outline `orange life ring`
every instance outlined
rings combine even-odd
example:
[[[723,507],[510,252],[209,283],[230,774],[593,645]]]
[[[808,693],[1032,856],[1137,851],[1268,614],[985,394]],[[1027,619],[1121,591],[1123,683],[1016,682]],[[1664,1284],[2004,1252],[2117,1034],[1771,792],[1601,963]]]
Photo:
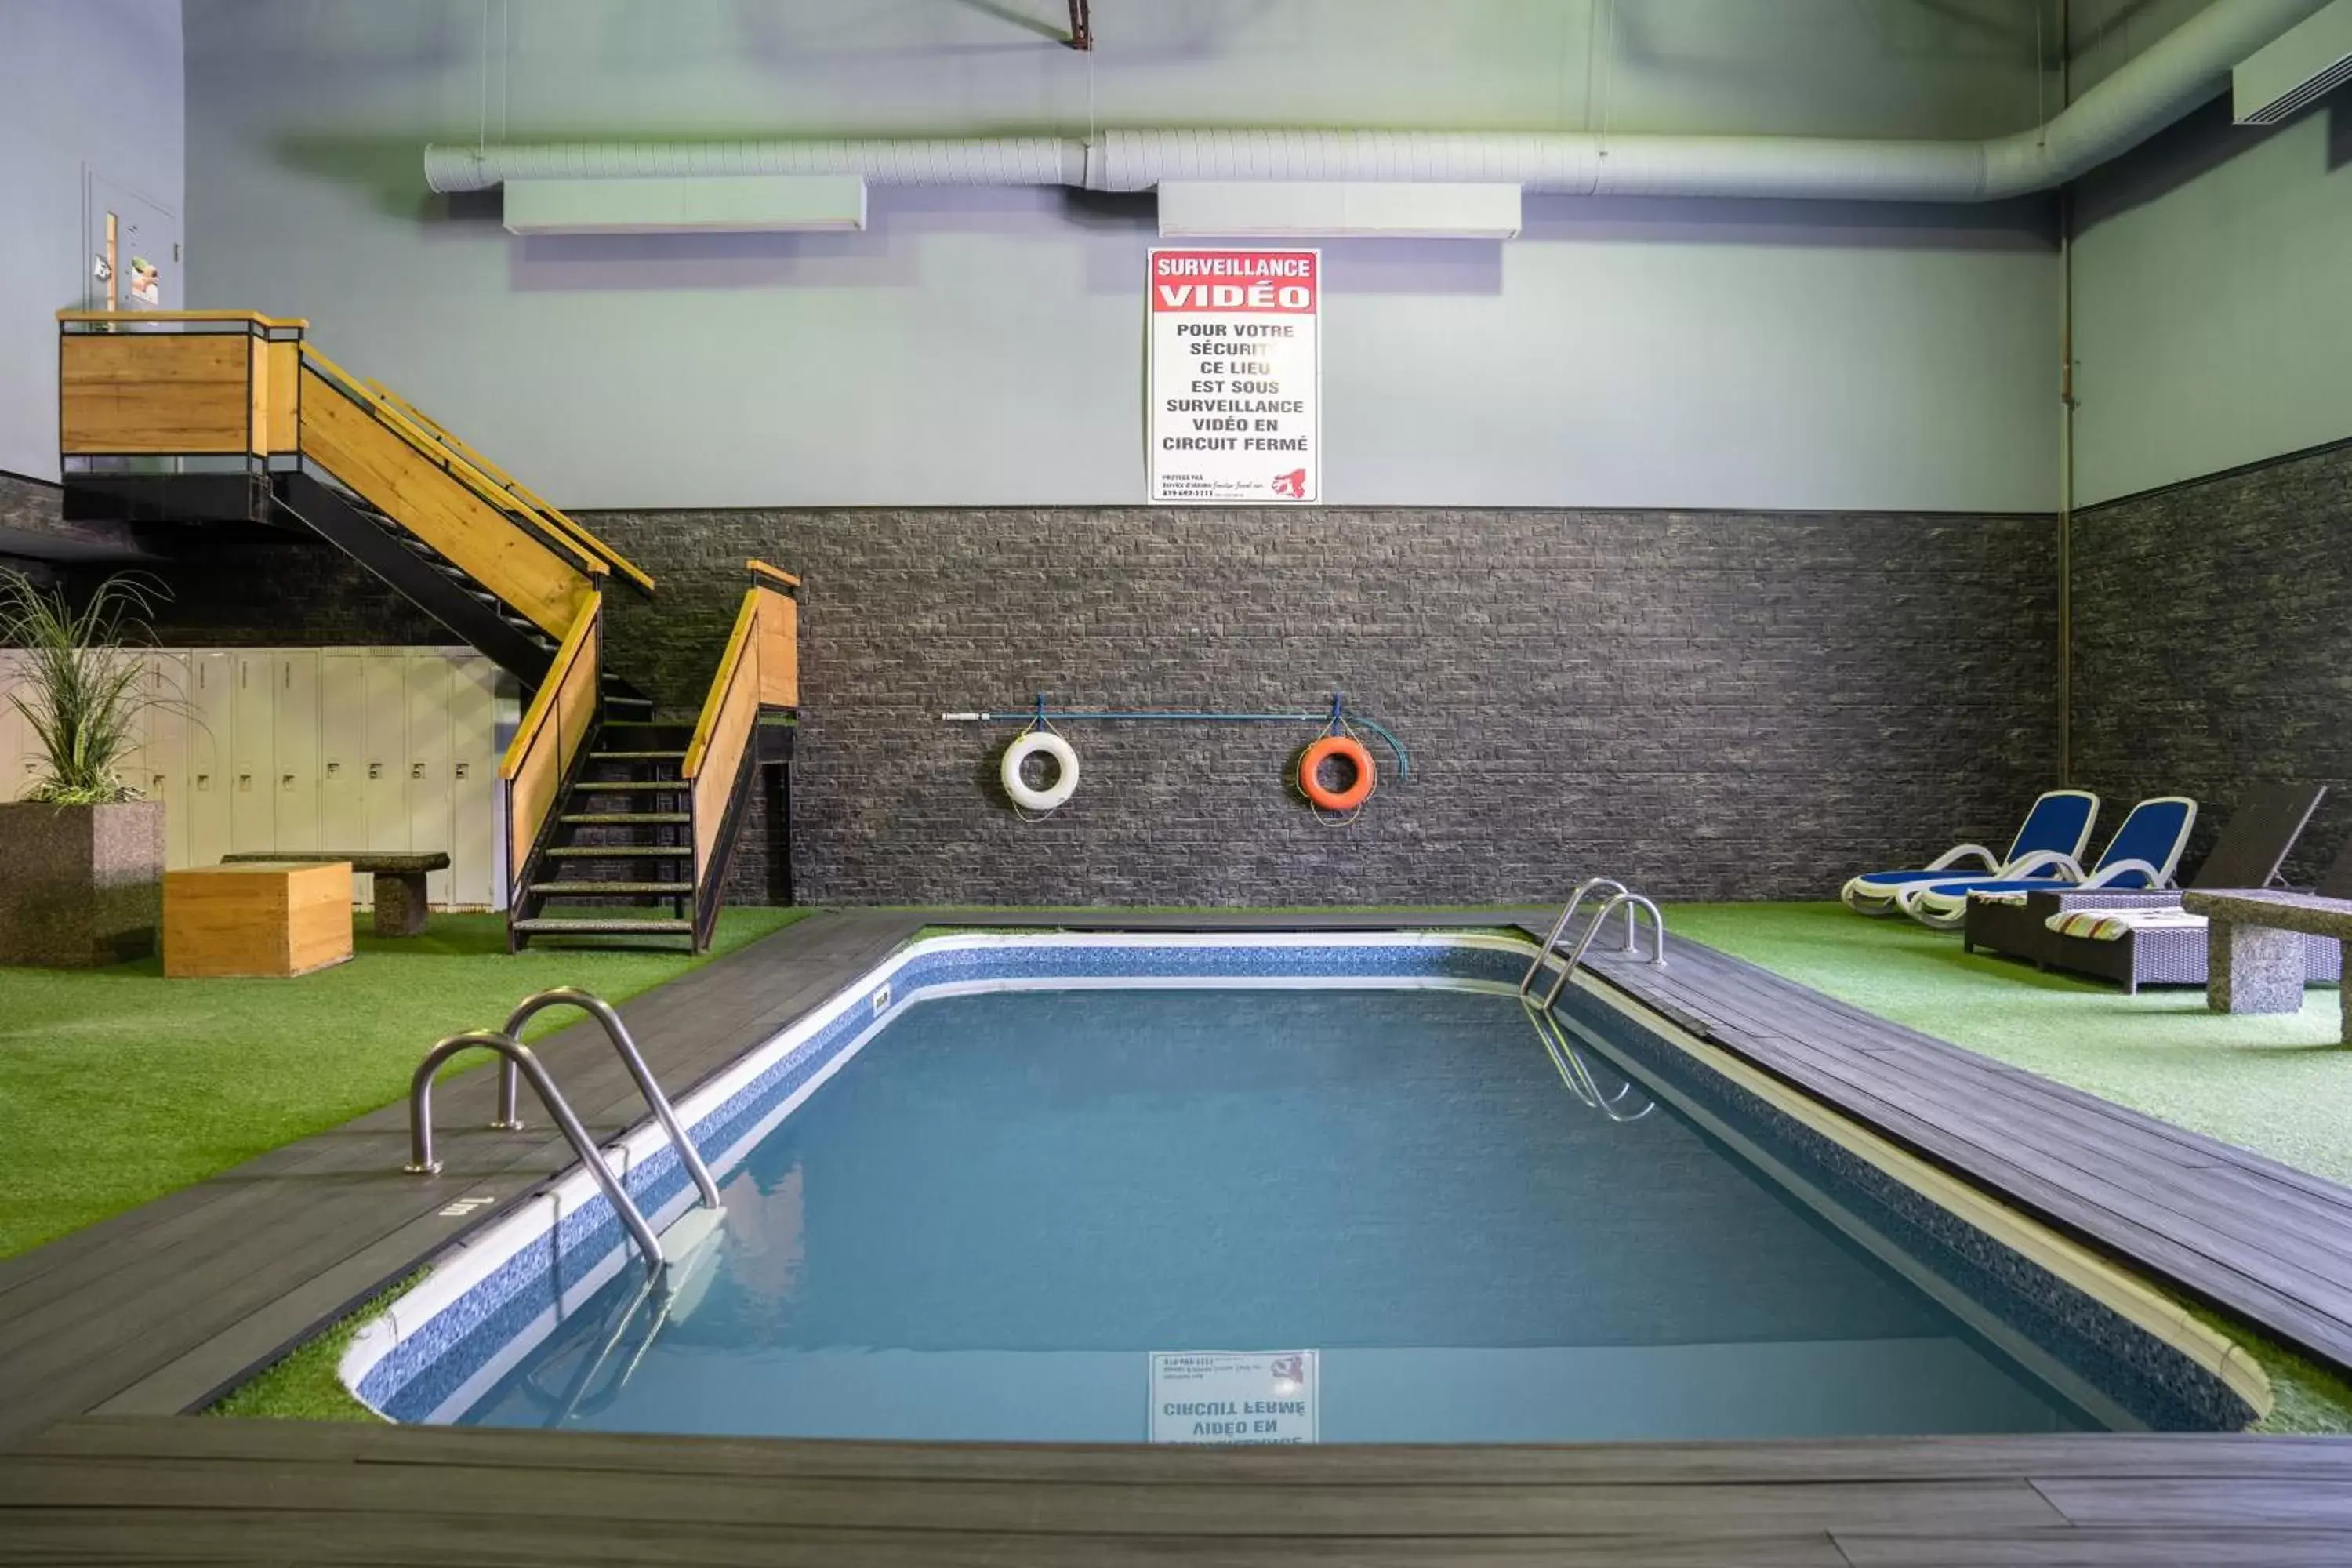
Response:
[[[1353,737],[1343,735],[1326,735],[1310,745],[1303,753],[1298,765],[1297,781],[1300,790],[1317,807],[1332,812],[1350,811],[1362,804],[1374,790],[1375,768],[1368,750]],[[1354,778],[1345,790],[1334,791],[1323,785],[1318,777],[1321,763],[1335,757],[1347,761],[1354,769]]]

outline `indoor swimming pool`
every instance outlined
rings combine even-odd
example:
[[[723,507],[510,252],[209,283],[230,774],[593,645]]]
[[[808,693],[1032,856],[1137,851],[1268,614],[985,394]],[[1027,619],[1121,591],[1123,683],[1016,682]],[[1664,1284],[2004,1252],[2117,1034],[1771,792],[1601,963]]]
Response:
[[[1512,992],[1528,947],[1498,938],[954,938],[913,948],[794,1039],[778,1040],[680,1107],[718,1175],[724,1213],[715,1228],[672,1222],[695,1201],[667,1150],[640,1138],[627,1185],[676,1241],[668,1279],[652,1283],[589,1188],[492,1230],[357,1342],[344,1372],[361,1395],[395,1419],[646,1431],[972,1441],[1496,1442],[2037,1431],[2242,1426],[2247,1394],[2210,1368],[2222,1354],[2022,1219],[1963,1215],[1854,1136],[1706,1059],[1706,1047],[1577,987],[1549,1036]]]

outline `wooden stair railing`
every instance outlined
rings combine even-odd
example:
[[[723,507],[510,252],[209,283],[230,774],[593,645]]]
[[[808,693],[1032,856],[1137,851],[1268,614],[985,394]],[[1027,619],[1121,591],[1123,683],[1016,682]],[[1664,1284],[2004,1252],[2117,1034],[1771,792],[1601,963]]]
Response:
[[[539,854],[554,829],[556,811],[579,767],[597,720],[602,675],[602,595],[592,592],[586,596],[567,630],[546,679],[538,690],[501,762],[499,773],[507,811],[509,922],[521,911]]]
[[[698,721],[682,770],[689,793],[693,857],[695,942],[698,952],[707,947],[717,915],[734,839],[758,760],[756,730],[762,714],[798,709],[796,577],[755,560],[745,563],[753,581],[740,603],[731,634]]]
[[[369,381],[365,386],[384,404],[396,410],[443,447],[502,489],[514,510],[535,520],[604,565],[612,574],[650,595],[655,580],[575,520],[549,502],[404,397],[378,382]]]
[[[305,355],[300,424],[300,452],[415,536],[551,638],[562,638],[603,578],[601,563],[554,544],[543,534],[517,526],[490,496],[488,480],[425,458],[394,415],[372,408]]]

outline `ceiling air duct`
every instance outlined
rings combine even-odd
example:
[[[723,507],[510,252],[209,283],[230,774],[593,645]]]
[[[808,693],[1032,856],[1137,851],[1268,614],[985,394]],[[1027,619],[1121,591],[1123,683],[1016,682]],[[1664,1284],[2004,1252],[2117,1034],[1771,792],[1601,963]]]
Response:
[[[2233,68],[2327,5],[2329,0],[2215,0],[2036,129],[1980,142],[1360,130],[1118,130],[1095,137],[779,139],[733,142],[433,144],[424,152],[427,183],[436,191],[472,191],[531,178],[696,178],[719,175],[845,175],[883,185],[1064,185],[1102,191],[1145,191],[1175,181],[1500,184],[1545,194],[1981,203],[2059,186],[2137,144],[2230,87]]]
[[[2233,115],[2237,123],[2271,125],[2293,117],[2352,78],[2352,0],[2338,0],[2245,59],[2232,73]]]

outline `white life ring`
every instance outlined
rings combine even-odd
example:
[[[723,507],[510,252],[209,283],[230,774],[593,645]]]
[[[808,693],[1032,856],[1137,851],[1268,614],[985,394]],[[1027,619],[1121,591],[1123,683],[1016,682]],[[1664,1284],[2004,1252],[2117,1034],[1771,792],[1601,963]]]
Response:
[[[1030,811],[1049,812],[1068,802],[1079,780],[1079,762],[1074,749],[1059,734],[1042,730],[1029,731],[1015,739],[1007,748],[1001,763],[1001,780],[1005,792],[1016,805]],[[1028,757],[1041,753],[1054,760],[1058,773],[1049,785],[1042,790],[1029,785],[1022,776],[1022,766]]]

